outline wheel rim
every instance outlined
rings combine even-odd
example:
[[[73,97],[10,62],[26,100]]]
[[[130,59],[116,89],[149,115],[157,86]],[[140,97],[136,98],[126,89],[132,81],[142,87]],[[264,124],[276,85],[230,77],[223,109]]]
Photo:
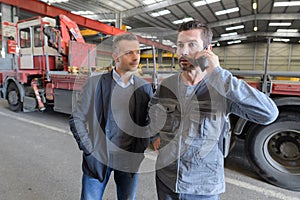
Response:
[[[272,166],[278,170],[282,172],[295,175],[300,173],[300,131],[294,130],[285,130],[281,131],[275,132],[268,137],[264,144],[263,150],[267,160],[270,164]]]
[[[14,91],[10,91],[8,95],[8,100],[9,104],[13,105],[17,105],[19,101],[19,99],[17,91],[13,90]]]

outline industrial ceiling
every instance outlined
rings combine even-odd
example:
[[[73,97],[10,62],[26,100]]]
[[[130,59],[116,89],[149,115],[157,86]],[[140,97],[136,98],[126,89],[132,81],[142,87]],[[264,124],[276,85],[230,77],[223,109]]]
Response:
[[[146,30],[154,35],[157,34],[176,32],[180,24],[180,20],[197,19],[206,23],[212,28],[214,35],[214,43],[220,45],[227,45],[237,42],[245,43],[250,42],[266,42],[268,37],[274,38],[282,42],[299,43],[300,37],[299,29],[300,25],[300,1],[278,0],[195,0],[191,1],[183,0],[91,0],[58,0],[56,3],[49,0],[41,0],[51,5],[86,17],[91,19],[114,23],[119,24],[124,24],[131,27],[131,30]],[[226,10],[225,14],[220,12]]]

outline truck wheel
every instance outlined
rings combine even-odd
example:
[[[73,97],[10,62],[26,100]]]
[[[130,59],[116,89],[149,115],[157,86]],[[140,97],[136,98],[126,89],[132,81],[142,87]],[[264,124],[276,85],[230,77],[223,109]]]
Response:
[[[246,150],[250,163],[258,174],[267,181],[275,185],[289,190],[300,191],[300,122],[299,124],[300,116],[292,112],[287,112],[281,114],[275,122],[267,126],[259,126],[253,127],[251,132],[248,133],[246,141]]]
[[[22,103],[20,97],[20,93],[18,88],[15,83],[11,83],[8,85],[7,94],[7,99],[9,106],[9,108],[13,111],[21,111],[22,109]]]

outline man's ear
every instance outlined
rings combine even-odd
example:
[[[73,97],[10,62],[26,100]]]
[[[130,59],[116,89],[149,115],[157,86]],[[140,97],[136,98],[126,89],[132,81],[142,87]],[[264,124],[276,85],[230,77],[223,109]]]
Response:
[[[119,58],[117,54],[115,53],[113,53],[112,56],[115,61],[115,62],[119,62]]]
[[[212,51],[212,44],[209,44],[208,46],[208,50]]]

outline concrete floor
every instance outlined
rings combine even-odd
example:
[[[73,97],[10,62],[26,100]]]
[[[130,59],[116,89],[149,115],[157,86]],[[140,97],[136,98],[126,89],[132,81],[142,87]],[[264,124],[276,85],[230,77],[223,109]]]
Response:
[[[72,200],[79,199],[81,186],[81,153],[78,149],[76,142],[70,134],[68,123],[68,116],[66,115],[49,111],[44,113],[35,112],[31,113],[15,113],[8,110],[7,105],[5,101],[0,100],[0,200]],[[226,160],[226,167],[225,171],[226,175],[227,191],[221,195],[221,200],[239,200],[243,199],[256,200],[274,199],[291,200],[300,199],[300,193],[290,191],[273,186],[263,181],[253,172],[246,159],[244,152],[242,143],[238,143],[234,150]],[[137,196],[137,200],[155,200],[157,199],[155,190],[153,164],[150,159],[146,159],[142,166],[149,172],[140,174]],[[115,187],[111,178],[110,180],[103,199],[110,200],[116,199]]]

